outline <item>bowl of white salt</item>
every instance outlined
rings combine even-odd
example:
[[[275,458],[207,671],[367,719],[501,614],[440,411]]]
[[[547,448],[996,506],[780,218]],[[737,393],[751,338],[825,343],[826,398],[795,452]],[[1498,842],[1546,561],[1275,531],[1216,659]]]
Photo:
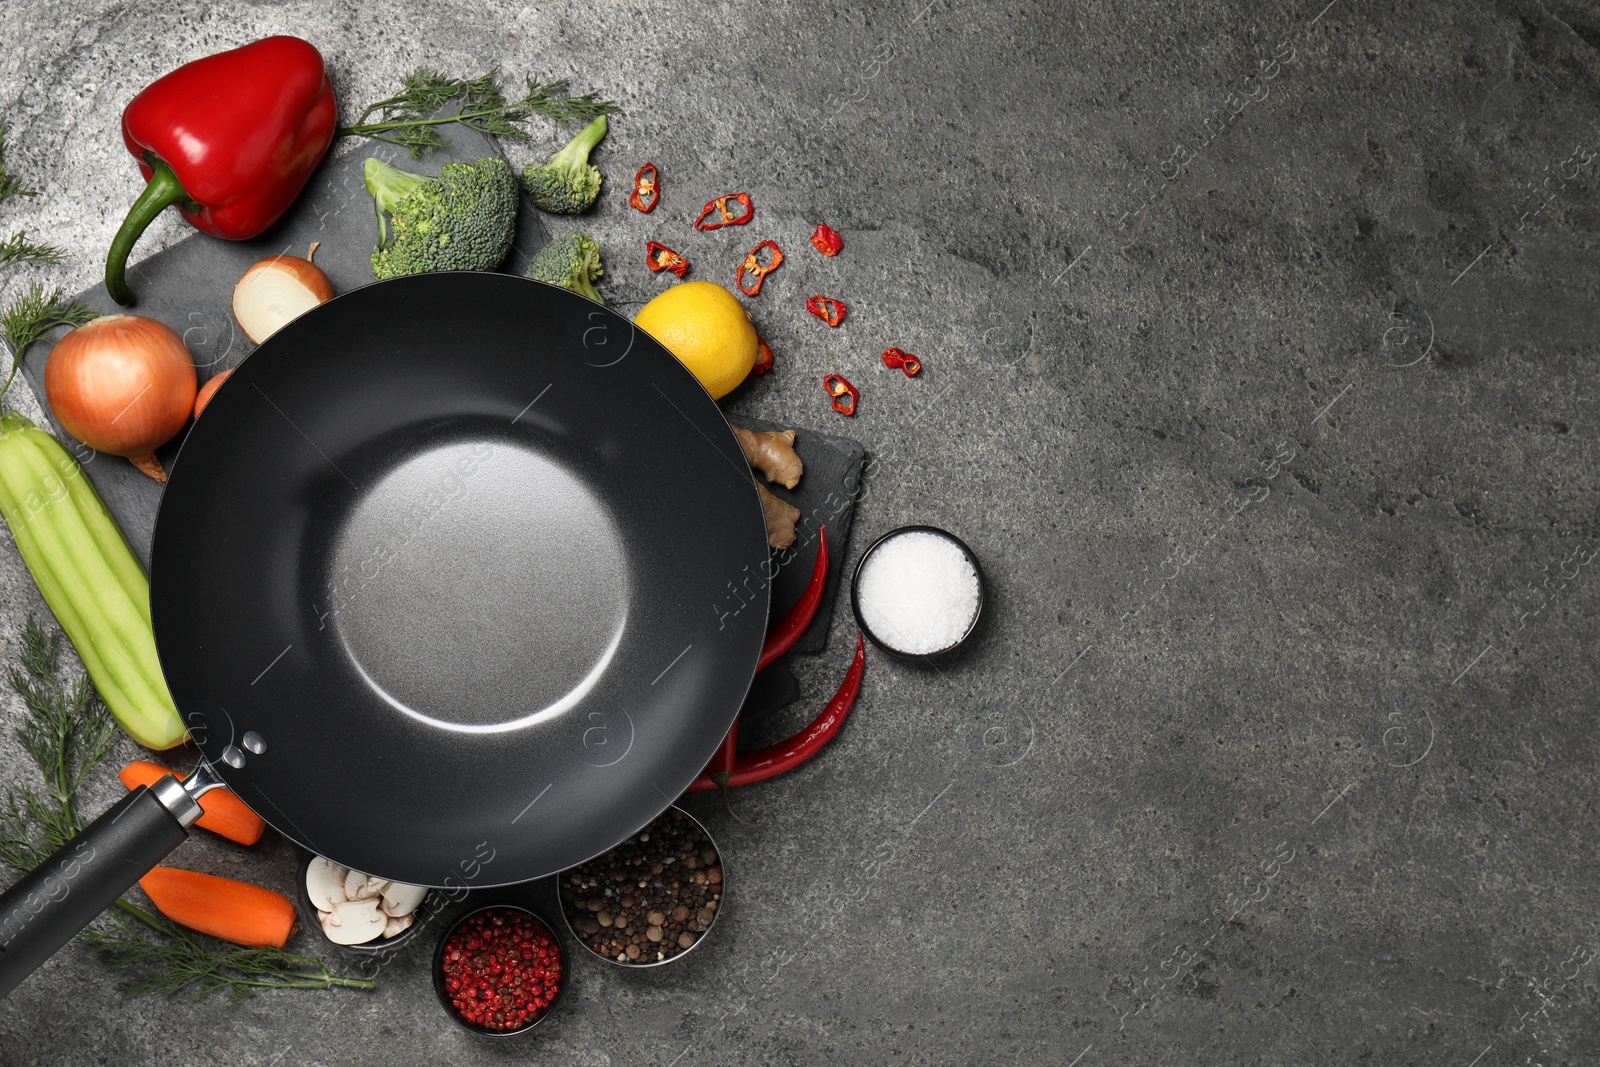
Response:
[[[856,567],[851,594],[852,608],[862,631],[875,645],[893,657],[916,662],[931,662],[954,652],[974,633],[983,611],[985,596],[982,574],[976,557],[965,543],[947,531],[927,525],[910,525],[888,531],[869,546]]]

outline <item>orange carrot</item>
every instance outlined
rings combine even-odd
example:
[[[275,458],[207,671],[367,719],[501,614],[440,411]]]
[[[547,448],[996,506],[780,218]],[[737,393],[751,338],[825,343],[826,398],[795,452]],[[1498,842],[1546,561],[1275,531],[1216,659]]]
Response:
[[[265,829],[265,822],[225,787],[219,787],[204,794],[198,801],[204,813],[197,821],[197,825],[243,845],[252,845],[259,841]],[[139,760],[129,764],[119,772],[119,777],[128,790],[151,785],[165,774],[173,773],[181,783],[184,776],[152,762]]]
[[[227,941],[251,947],[269,946],[283,948],[295,925],[296,915],[294,904],[284,895],[255,885],[217,876],[176,868],[157,866],[140,881],[140,886],[161,913],[178,924]]]

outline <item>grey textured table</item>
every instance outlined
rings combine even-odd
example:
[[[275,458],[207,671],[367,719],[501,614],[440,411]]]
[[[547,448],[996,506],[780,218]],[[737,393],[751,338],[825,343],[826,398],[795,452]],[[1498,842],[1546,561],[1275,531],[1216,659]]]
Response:
[[[780,363],[735,403],[748,414],[826,419],[820,375],[840,370],[864,388],[851,431],[877,459],[853,547],[895,524],[924,520],[957,530],[984,558],[995,606],[981,647],[936,673],[872,659],[857,716],[822,760],[739,798],[759,827],[732,823],[710,797],[693,802],[731,857],[730,909],[711,942],[681,967],[638,976],[579,959],[562,1013],[529,1039],[497,1045],[466,1035],[439,1014],[420,954],[384,970],[377,991],[263,994],[240,1006],[123,998],[99,961],[70,948],[0,1010],[0,1061],[17,1064],[224,1062],[229,1064],[668,1063],[1255,1064],[1590,1064],[1600,1059],[1595,776],[1596,434],[1600,13],[1573,0],[1241,5],[1156,3],[779,5],[410,3],[138,5],[24,0],[6,7],[0,109],[16,129],[15,165],[44,191],[0,217],[80,253],[67,268],[9,273],[3,300],[33,276],[85,287],[138,181],[114,130],[129,93],[179,61],[272,32],[299,31],[324,49],[348,104],[382,95],[414,64],[569,75],[629,104],[599,156],[613,184],[648,157],[661,165],[667,193],[651,227],[710,277],[738,256],[708,235],[672,241],[706,197],[745,187],[791,258],[754,307]],[[608,295],[635,306],[661,286],[642,266],[640,221],[613,198],[588,224],[609,250]],[[764,727],[787,730],[830,691],[847,658],[842,599],[830,650],[798,665],[807,696]],[[9,546],[0,555],[0,656],[15,657],[19,621],[43,606]],[[284,885],[288,858],[200,843],[185,864]],[[851,318],[827,332],[799,306],[812,291],[847,299]],[[0,782],[28,773],[10,733],[21,705],[5,694]],[[923,357],[928,370],[912,383],[874,364],[890,342]],[[819,218],[845,234],[845,254],[826,264],[803,245]],[[140,252],[183,237],[182,223],[163,219]],[[554,135],[508,153],[519,163],[554,146]]]

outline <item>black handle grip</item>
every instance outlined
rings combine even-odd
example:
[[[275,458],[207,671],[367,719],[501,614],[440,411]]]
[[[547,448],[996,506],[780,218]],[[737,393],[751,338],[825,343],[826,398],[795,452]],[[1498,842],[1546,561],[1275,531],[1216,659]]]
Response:
[[[10,992],[184,840],[188,832],[147,787],[141,786],[127,795],[0,897],[0,999]]]

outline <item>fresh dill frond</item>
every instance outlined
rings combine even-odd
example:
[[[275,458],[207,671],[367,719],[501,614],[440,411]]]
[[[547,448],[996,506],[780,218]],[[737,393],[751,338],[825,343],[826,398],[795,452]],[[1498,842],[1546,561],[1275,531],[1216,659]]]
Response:
[[[112,922],[85,930],[80,938],[96,949],[103,960],[119,969],[133,971],[118,987],[127,994],[155,993],[170,996],[186,990],[197,1001],[219,990],[227,990],[232,1005],[262,989],[279,988],[313,989],[337,986],[366,989],[374,988],[372,980],[335,976],[319,960],[271,947],[248,948],[217,942],[176,925],[162,916],[152,915],[122,899]]]
[[[25,353],[31,345],[51,330],[61,326],[78,327],[95,318],[97,313],[79,302],[66,300],[60,287],[47,288],[39,283],[33,283],[22,295],[0,312],[0,339],[11,354],[10,370],[0,390],[0,398],[8,390]]]
[[[68,253],[62,247],[32,241],[24,231],[19,231],[6,238],[0,239],[0,271],[16,264],[28,262],[51,265],[63,263]]]
[[[516,140],[531,139],[520,124],[537,115],[562,123],[588,121],[620,110],[614,102],[599,99],[596,93],[571,95],[567,79],[544,83],[527,77],[523,97],[508,102],[500,86],[498,68],[472,79],[452,78],[430,68],[419,68],[405,77],[401,93],[368,106],[353,125],[339,129],[339,135],[357,135],[406,147],[413,158],[419,158],[448,143],[435,127],[455,123],[493,136]],[[436,114],[454,103],[454,114]]]
[[[16,734],[45,781],[44,796],[25,786],[11,787],[0,810],[0,859],[20,873],[31,869],[78,833],[82,826],[75,795],[89,772],[105,758],[115,738],[113,719],[86,676],[67,683],[59,671],[59,630],[48,633],[31,614],[24,625],[21,664],[7,670],[10,686],[22,697],[28,716]]]
[[[15,196],[35,196],[38,192],[24,187],[21,180],[10,172],[6,158],[7,139],[9,134],[9,125],[0,122],[0,202]]]

